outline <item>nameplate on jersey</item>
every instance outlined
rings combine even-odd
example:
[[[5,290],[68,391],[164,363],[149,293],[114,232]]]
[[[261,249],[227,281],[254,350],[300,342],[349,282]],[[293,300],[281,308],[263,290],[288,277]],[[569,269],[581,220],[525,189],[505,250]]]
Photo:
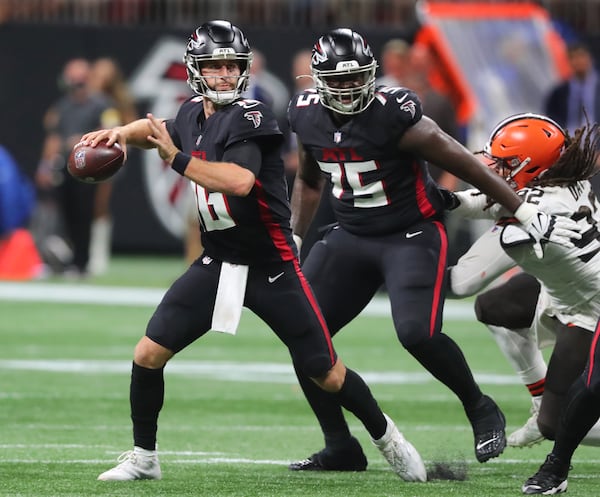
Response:
[[[211,329],[216,331],[235,335],[240,321],[245,295],[248,272],[248,266],[222,262],[221,267],[214,309],[213,310]]]

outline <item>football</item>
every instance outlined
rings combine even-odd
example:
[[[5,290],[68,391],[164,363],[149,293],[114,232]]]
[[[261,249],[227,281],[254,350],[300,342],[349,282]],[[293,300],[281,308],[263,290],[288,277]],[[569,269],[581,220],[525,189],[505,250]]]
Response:
[[[70,174],[75,178],[80,181],[88,183],[96,183],[104,181],[110,178],[119,171],[124,162],[124,153],[118,142],[108,147],[105,141],[99,143],[94,147],[78,143],[74,146],[69,156],[67,167]]]

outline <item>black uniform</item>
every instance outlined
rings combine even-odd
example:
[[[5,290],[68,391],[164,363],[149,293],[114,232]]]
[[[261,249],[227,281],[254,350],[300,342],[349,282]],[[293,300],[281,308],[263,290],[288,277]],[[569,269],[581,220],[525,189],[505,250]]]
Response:
[[[415,93],[408,89],[380,87],[375,90],[375,98],[366,109],[337,124],[332,113],[323,106],[315,90],[307,90],[293,98],[289,108],[290,125],[309,156],[315,160],[332,185],[331,201],[338,223],[311,250],[302,268],[315,293],[332,335],[337,332],[361,312],[382,285],[388,291],[397,336],[404,347],[432,374],[452,390],[461,401],[473,428],[476,458],[481,462],[498,455],[506,444],[503,415],[493,400],[483,394],[476,383],[461,351],[454,341],[441,332],[445,287],[448,242],[443,218],[444,202],[423,158],[398,148],[403,134],[422,118],[421,104]],[[336,469],[357,470],[366,468],[366,460],[356,440],[352,438],[340,408],[315,387],[302,373],[297,371],[300,384],[324,431],[326,448],[305,460],[291,464],[290,469]]]
[[[233,160],[228,151],[249,139],[259,144],[262,157],[261,164],[246,164],[243,157],[234,157],[237,164],[252,170],[256,177],[256,183],[248,196],[242,197],[207,191],[193,182],[200,217],[204,252],[167,292],[148,325],[146,336],[174,352],[178,352],[210,329],[222,261],[250,266],[244,304],[266,322],[289,348],[295,363],[310,376],[319,377],[331,368],[336,358],[324,320],[310,288],[300,270],[289,224],[290,214],[283,164],[280,154],[282,137],[272,112],[259,101],[241,100],[221,109],[206,120],[201,97],[193,97],[182,105],[175,119],[166,123],[175,145],[185,153],[210,161]]]
[[[440,331],[444,297],[444,282],[447,253],[447,239],[443,221],[443,201],[424,161],[415,155],[397,150],[403,132],[422,118],[421,104],[415,94],[407,89],[380,87],[370,107],[338,128],[327,109],[321,105],[314,90],[307,90],[295,97],[290,106],[290,123],[306,150],[318,163],[333,185],[331,200],[339,225],[314,246],[302,267],[313,288],[333,334],[360,313],[381,286],[385,285],[390,297],[394,322],[399,338],[406,347]]]

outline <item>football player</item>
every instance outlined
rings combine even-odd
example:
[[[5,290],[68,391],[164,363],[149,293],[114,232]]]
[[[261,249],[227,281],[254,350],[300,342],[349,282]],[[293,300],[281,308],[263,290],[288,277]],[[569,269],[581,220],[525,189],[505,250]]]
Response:
[[[266,322],[289,349],[295,367],[336,399],[363,422],[373,441],[401,478],[412,481],[426,481],[426,470],[418,453],[380,409],[365,382],[336,356],[324,318],[300,268],[290,226],[290,212],[281,154],[282,136],[272,113],[262,102],[240,98],[248,82],[252,53],[243,31],[226,21],[210,21],[197,28],[190,37],[184,57],[189,83],[195,95],[183,103],[174,119],[160,120],[151,115],[121,127],[86,134],[82,139],[93,146],[104,139],[110,144],[117,142],[125,149],[127,145],[157,149],[160,156],[176,172],[191,180],[201,226],[203,253],[168,290],[148,323],[145,334],[135,348],[131,377],[130,398],[134,448],[121,456],[117,466],[99,475],[98,480],[161,479],[161,472],[156,447],[158,417],[164,402],[164,367],[173,356],[210,330],[235,333],[243,306],[248,307]]]
[[[555,439],[568,389],[584,369],[600,309],[600,211],[589,179],[595,170],[598,125],[578,129],[574,137],[568,136],[557,123],[544,116],[533,114],[519,114],[506,119],[495,128],[483,152],[498,171],[526,202],[534,204],[546,213],[567,216],[578,222],[582,228],[582,237],[570,248],[553,244],[546,246],[543,262],[536,256],[528,234],[504,218],[501,209],[488,209],[489,215],[501,220],[481,238],[488,241],[465,256],[470,262],[451,268],[451,281],[457,280],[457,287],[461,287],[462,272],[473,277],[485,268],[485,279],[491,280],[517,263],[525,272],[479,296],[476,302],[476,312],[480,320],[505,331],[499,343],[513,365],[517,364],[523,379],[530,373],[532,381],[539,375],[538,386],[546,382],[537,415],[535,410],[527,425],[514,434],[516,447],[530,445],[544,438]],[[522,487],[525,494],[556,493],[566,490],[566,473],[550,455],[544,467]],[[456,199],[457,211],[479,217],[483,215],[482,206],[488,201],[474,190],[451,195]],[[536,341],[541,345],[555,344],[546,373],[540,350],[534,350]],[[583,443],[597,445],[600,441],[600,427],[588,425]],[[552,467],[556,471],[557,479],[543,478]],[[508,258],[496,256],[501,247]]]
[[[423,115],[420,101],[412,90],[395,87],[375,87],[376,61],[367,41],[358,33],[346,27],[330,31],[319,38],[313,48],[311,70],[315,85],[294,97],[289,106],[289,122],[298,139],[299,166],[292,194],[292,228],[298,245],[306,233],[316,211],[325,182],[329,181],[332,188],[331,200],[338,223],[314,246],[303,264],[303,270],[314,290],[330,330],[333,335],[359,314],[383,284],[388,292],[397,336],[404,347],[434,376],[450,388],[460,400],[473,429],[476,459],[481,463],[498,456],[506,445],[504,415],[493,400],[481,392],[458,345],[441,331],[446,272],[447,240],[444,224],[444,199],[428,172],[426,160],[439,166],[484,191],[506,207],[538,241],[543,236],[570,245],[571,232],[561,229],[577,224],[541,213],[534,205],[523,202],[502,178],[486,167],[464,147],[442,131],[435,122]],[[290,464],[291,470],[364,470],[368,464],[359,442],[351,435],[340,407],[333,397],[324,395],[304,373],[297,371],[300,383],[324,433],[325,448],[304,460]]]
[[[539,494],[550,495],[566,491],[571,459],[576,449],[592,427],[596,425],[600,415],[600,321],[596,328],[590,349],[586,369],[570,388],[566,397],[561,414],[552,451],[547,456],[545,461],[537,472],[525,482],[522,489],[525,494]]]

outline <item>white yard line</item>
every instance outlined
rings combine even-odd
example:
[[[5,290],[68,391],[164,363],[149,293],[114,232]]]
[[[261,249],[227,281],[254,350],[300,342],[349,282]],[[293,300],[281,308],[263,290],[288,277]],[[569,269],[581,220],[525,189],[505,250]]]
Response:
[[[174,360],[168,366],[168,375],[192,375],[196,377],[209,378],[222,381],[297,384],[297,379],[291,365],[284,363],[245,362],[225,361],[196,361]],[[8,359],[0,361],[0,370],[12,370],[84,374],[102,374],[129,373],[132,363],[128,360],[119,361],[113,360],[55,360],[47,359],[13,360]],[[427,372],[412,372],[390,371],[377,372],[369,371],[360,371],[361,376],[370,384],[420,384],[433,383],[437,381]],[[475,374],[477,381],[481,384],[508,385],[519,384],[516,375]]]
[[[101,305],[144,306],[154,307],[159,303],[166,289],[157,289],[133,287],[114,287],[83,284],[59,284],[32,282],[0,282],[0,300],[9,301],[24,301],[95,304]],[[449,320],[471,320],[475,319],[472,302],[447,300],[445,306],[444,319]],[[389,301],[385,295],[377,295],[369,304],[363,312],[364,315],[373,316],[390,316],[390,310]]]

